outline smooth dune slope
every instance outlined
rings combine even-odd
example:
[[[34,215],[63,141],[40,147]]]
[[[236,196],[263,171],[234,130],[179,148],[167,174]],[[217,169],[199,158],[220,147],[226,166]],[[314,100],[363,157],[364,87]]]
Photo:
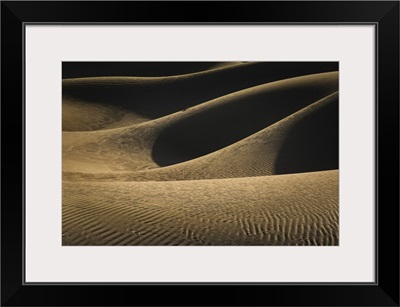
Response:
[[[114,66],[110,63],[90,63],[80,67],[78,63],[65,63],[65,76],[83,76],[82,78],[63,79],[63,103],[62,164],[63,178],[62,239],[63,245],[339,245],[339,190],[338,186],[339,102],[337,63],[284,63],[200,62],[195,63],[134,63]]]

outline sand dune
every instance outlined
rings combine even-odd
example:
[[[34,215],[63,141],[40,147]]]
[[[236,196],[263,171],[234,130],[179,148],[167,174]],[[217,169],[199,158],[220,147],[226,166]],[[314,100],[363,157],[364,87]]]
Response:
[[[338,76],[337,63],[193,63],[189,65],[159,65],[145,63],[128,66],[143,76],[133,74],[129,77],[112,76],[112,70],[103,77],[63,79],[63,245],[338,245]],[[101,66],[88,65],[81,70],[98,75]],[[70,75],[83,73],[76,70],[76,63],[64,71]],[[167,72],[173,75],[158,77]]]
[[[101,114],[94,114],[94,107],[90,114],[102,120],[91,121],[77,112],[63,112],[63,131],[77,131],[102,129],[141,122],[143,118],[153,119],[182,110],[221,96],[250,87],[278,80],[326,71],[332,71],[336,63],[291,63],[289,68],[283,70],[280,63],[248,63],[240,65],[225,66],[207,71],[175,76],[159,77],[95,77],[68,79],[63,79],[63,107],[67,108],[70,103],[80,103],[86,107],[95,105]],[[123,111],[127,117],[133,116],[131,120],[125,120],[121,123],[118,122],[119,116],[110,117],[101,115],[109,108],[112,112]]]
[[[63,147],[64,158],[63,163],[65,171],[74,171],[85,172],[85,163],[89,172],[103,172],[109,170],[130,171],[146,169],[174,164],[186,161],[208,154],[232,144],[276,122],[318,99],[336,91],[338,86],[337,73],[333,72],[293,78],[261,85],[240,91],[206,102],[194,107],[139,125],[129,126],[123,129],[111,129],[94,133],[90,132],[64,132]],[[87,114],[89,120],[91,112],[81,112],[78,114]],[[331,117],[336,120],[337,113]],[[90,151],[90,158],[86,153]]]
[[[139,172],[132,176],[138,180],[182,180],[228,178],[282,174],[334,169],[338,169],[338,125],[335,119],[338,115],[338,94],[335,93],[295,113],[259,132],[232,145],[203,157],[168,167],[160,168],[145,172]]]

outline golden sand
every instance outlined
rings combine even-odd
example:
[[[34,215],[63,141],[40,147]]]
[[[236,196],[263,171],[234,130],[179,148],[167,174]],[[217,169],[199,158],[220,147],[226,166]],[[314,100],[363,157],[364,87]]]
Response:
[[[338,245],[338,72],[318,71],[313,65],[309,72],[302,67],[281,63],[282,69],[277,69],[277,64],[256,63],[217,63],[206,70],[180,75],[157,77],[117,76],[63,79],[63,214],[62,219],[63,245]]]

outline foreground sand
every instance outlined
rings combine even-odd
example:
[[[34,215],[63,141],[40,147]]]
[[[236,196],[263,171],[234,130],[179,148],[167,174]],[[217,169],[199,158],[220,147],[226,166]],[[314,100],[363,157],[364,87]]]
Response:
[[[63,87],[63,245],[339,245],[338,203],[338,73],[328,69],[319,71],[314,64],[308,72],[303,66],[292,68],[285,74],[273,64],[270,71],[265,63],[222,63],[201,71],[178,76],[156,77],[100,77],[64,79]]]
[[[65,182],[63,188],[63,243],[70,245],[193,245],[336,245],[338,241],[338,171],[324,171],[320,172],[288,175],[253,177],[230,179],[154,182],[87,182],[83,183]]]

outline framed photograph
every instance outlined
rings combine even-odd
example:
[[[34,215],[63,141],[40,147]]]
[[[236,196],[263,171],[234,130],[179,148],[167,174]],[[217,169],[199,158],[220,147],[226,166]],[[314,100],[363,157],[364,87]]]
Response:
[[[1,5],[2,138],[1,301],[2,306],[345,306],[399,306],[399,1],[284,1],[162,2],[146,1],[33,2],[3,1]]]

